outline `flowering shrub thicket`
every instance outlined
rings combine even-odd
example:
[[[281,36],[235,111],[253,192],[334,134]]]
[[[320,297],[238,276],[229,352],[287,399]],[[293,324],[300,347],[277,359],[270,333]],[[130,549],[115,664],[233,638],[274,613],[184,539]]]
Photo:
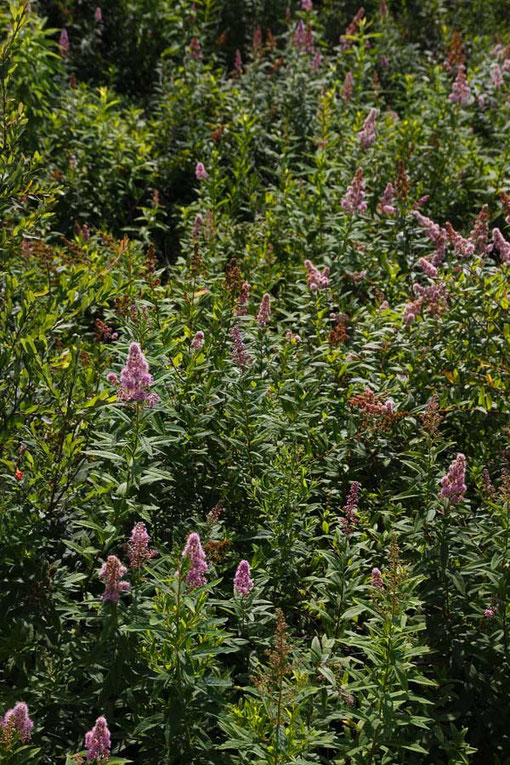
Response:
[[[3,36],[0,51],[0,519],[2,614],[0,629],[0,763],[268,764],[446,765],[508,763],[510,755],[510,488],[509,349],[510,198],[509,177],[510,37],[504,23],[507,3],[370,2],[364,6],[307,1],[247,3],[205,0],[42,3],[0,8]]]

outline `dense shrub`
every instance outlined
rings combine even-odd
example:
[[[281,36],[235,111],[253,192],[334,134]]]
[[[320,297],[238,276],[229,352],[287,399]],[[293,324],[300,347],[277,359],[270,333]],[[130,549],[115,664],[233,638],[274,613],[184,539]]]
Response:
[[[7,763],[261,763],[356,763],[360,765],[510,763],[508,716],[510,583],[509,323],[510,199],[508,195],[510,48],[503,3],[368,3],[364,12],[352,3],[266,3],[116,1],[101,8],[74,0],[2,7],[4,29],[0,59],[0,291],[0,515],[2,611],[0,630],[0,761]]]

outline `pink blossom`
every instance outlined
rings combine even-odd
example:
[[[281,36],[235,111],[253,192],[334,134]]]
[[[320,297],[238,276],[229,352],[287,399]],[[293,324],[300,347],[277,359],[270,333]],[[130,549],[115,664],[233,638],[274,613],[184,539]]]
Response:
[[[364,8],[361,6],[356,13],[352,21],[346,29],[345,34],[340,36],[339,40],[342,50],[348,50],[352,47],[353,41],[348,39],[356,34],[360,22],[364,16]]]
[[[117,603],[122,592],[128,592],[130,589],[130,583],[126,581],[121,581],[124,576],[127,572],[127,569],[116,556],[110,555],[100,570],[98,575],[100,579],[104,580],[105,586],[105,591],[102,597],[103,601]]]
[[[197,162],[195,170],[195,175],[198,181],[199,180],[207,180],[209,177],[209,175],[205,168],[203,163],[201,162]]]
[[[397,210],[393,203],[395,191],[392,183],[390,181],[386,186],[382,196],[379,204],[382,215],[390,216],[395,214]]]
[[[243,559],[239,564],[237,568],[233,583],[235,591],[242,596],[247,596],[253,588],[254,583],[251,577],[251,572],[249,562]]]
[[[195,334],[191,342],[191,347],[195,350],[200,350],[203,346],[205,338],[204,332],[199,330]]]
[[[302,19],[300,19],[297,25],[294,35],[293,41],[295,46],[301,49],[305,47],[306,41],[306,28],[304,23]]]
[[[428,276],[432,278],[437,275],[437,269],[430,261],[423,257],[419,259],[418,264],[423,271]]]
[[[495,248],[499,251],[500,257],[503,263],[510,264],[510,243],[506,241],[501,232],[498,228],[494,228],[492,232],[492,236]]]
[[[445,254],[447,235],[446,230],[434,222],[429,218],[423,215],[418,210],[414,210],[414,214],[419,225],[429,239],[429,240],[433,242],[436,248],[436,254],[431,260],[434,266],[438,266],[443,262]]]
[[[491,80],[493,85],[495,89],[501,88],[503,84],[503,75],[499,64],[496,63],[491,66]]]
[[[327,288],[329,285],[329,267],[325,266],[321,273],[313,264],[309,259],[303,261],[307,271],[307,284],[311,291],[315,292]]]
[[[234,68],[237,74],[240,74],[242,71],[242,67],[243,65],[241,53],[239,49],[236,49],[235,56]]]
[[[352,214],[356,212],[365,212],[367,209],[367,205],[364,201],[365,193],[365,187],[362,168],[358,168],[352,182],[349,186],[344,196],[341,201],[341,206],[347,213]]]
[[[268,322],[271,314],[270,299],[270,295],[266,292],[263,297],[259,307],[259,311],[257,315],[257,323],[261,326],[265,326]]]
[[[322,62],[322,56],[321,52],[318,48],[315,53],[314,58],[312,64],[312,72],[316,72],[321,68]]]
[[[85,734],[85,745],[87,752],[87,761],[95,760],[99,763],[106,763],[110,754],[111,742],[111,738],[106,719],[102,715],[96,719],[94,727]]]
[[[451,224],[447,221],[446,225],[446,229],[448,240],[453,247],[455,252],[460,258],[465,259],[473,255],[475,251],[475,243],[470,239],[463,238],[460,234],[457,233]]]
[[[454,461],[450,465],[448,472],[441,480],[441,488],[439,496],[448,500],[453,504],[457,504],[461,502],[466,491],[465,479],[466,467],[466,459],[463,453],[459,453]]]
[[[33,722],[29,717],[27,704],[23,702],[17,702],[14,707],[8,710],[0,722],[0,727],[4,730],[11,732],[16,732],[23,743],[27,743],[31,737],[31,732],[33,728]]]
[[[242,316],[247,314],[248,308],[248,303],[250,294],[251,286],[248,282],[244,281],[242,285],[240,291],[237,301],[236,308],[234,312],[234,316]]]
[[[203,217],[201,213],[197,213],[195,217],[195,218],[192,229],[192,237],[194,238],[198,238],[203,222]]]
[[[206,585],[206,580],[204,575],[208,568],[204,551],[201,544],[200,536],[195,532],[191,532],[188,537],[182,555],[183,558],[189,558],[190,564],[190,568],[186,575],[185,581],[191,589]]]
[[[368,148],[371,144],[376,139],[375,126],[376,119],[379,111],[375,108],[371,108],[369,113],[365,120],[361,131],[358,132],[358,137],[361,147],[364,149]]]
[[[382,590],[385,588],[384,582],[382,576],[381,570],[377,568],[373,568],[371,574],[371,585],[376,588]]]
[[[313,4],[312,0],[301,0],[301,9],[308,12],[312,10],[313,8]]]
[[[156,549],[149,549],[150,537],[143,522],[137,522],[132,530],[130,539],[128,543],[128,555],[131,568],[136,570],[144,566],[147,561],[157,555]]]
[[[458,103],[462,106],[466,105],[468,103],[470,95],[470,90],[467,82],[467,78],[464,64],[460,64],[458,67],[456,80],[453,82],[452,91],[449,96],[450,101]]]
[[[252,360],[248,353],[245,345],[242,339],[240,329],[238,324],[235,324],[231,331],[231,335],[233,342],[233,347],[231,353],[233,359],[236,364],[241,367],[248,366]]]
[[[97,6],[95,10],[94,15],[95,20],[98,24],[102,22],[103,19],[101,7]]]
[[[68,32],[65,26],[61,31],[59,39],[59,45],[61,52],[63,56],[67,56],[70,51],[70,42]]]
[[[120,381],[117,380],[116,375],[110,373],[107,378],[113,384],[119,383],[118,396],[119,400],[127,402],[136,402],[145,403],[149,406],[154,406],[159,400],[159,396],[154,393],[148,393],[153,381],[153,376],[148,372],[149,367],[148,363],[138,343],[132,342],[130,346],[126,363],[121,372]]]
[[[190,48],[190,54],[193,59],[198,60],[201,58],[201,45],[199,39],[195,36],[191,39]]]
[[[345,76],[343,86],[342,93],[342,97],[344,101],[350,101],[352,97],[353,93],[353,84],[354,84],[352,72],[348,71]]]
[[[358,481],[352,481],[345,505],[343,509],[345,514],[341,519],[341,523],[345,534],[349,535],[353,533],[358,522],[358,515],[357,517],[359,498],[359,493],[361,485]]]

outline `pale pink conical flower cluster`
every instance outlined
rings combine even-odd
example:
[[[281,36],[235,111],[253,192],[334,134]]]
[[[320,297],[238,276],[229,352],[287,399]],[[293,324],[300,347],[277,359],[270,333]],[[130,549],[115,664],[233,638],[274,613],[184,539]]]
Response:
[[[344,509],[345,516],[341,518],[341,523],[345,534],[349,535],[353,533],[358,522],[358,517],[357,515],[359,499],[359,495],[361,484],[355,480],[351,484]]]
[[[199,180],[206,180],[210,177],[203,163],[201,162],[197,162],[195,170],[195,175],[198,181]]]
[[[126,581],[121,580],[127,572],[127,569],[115,555],[110,555],[100,570],[98,575],[100,579],[104,580],[105,590],[102,599],[105,602],[118,603],[119,599],[121,593],[130,591],[130,583]]]
[[[340,44],[342,50],[348,50],[353,46],[353,41],[348,39],[349,36],[354,36],[356,33],[360,22],[364,16],[364,8],[365,7],[361,6],[356,13],[351,22],[345,30],[345,34],[340,36],[339,40]]]
[[[395,190],[393,185],[390,181],[386,186],[382,196],[379,204],[381,213],[386,216],[390,216],[395,214],[397,210],[394,204],[393,205],[394,200]]]
[[[499,252],[501,259],[503,263],[510,264],[510,243],[506,241],[501,232],[498,228],[494,228],[492,234],[494,246]]]
[[[352,182],[349,186],[344,196],[341,201],[341,205],[345,212],[352,214],[356,212],[365,212],[367,209],[367,205],[364,201],[365,193],[365,187],[362,168],[358,168]]]
[[[409,325],[413,323],[417,315],[421,314],[425,307],[430,315],[436,316],[440,315],[447,305],[448,297],[446,286],[440,282],[424,287],[417,283],[413,284],[413,290],[418,299],[405,305],[403,316],[403,320],[405,324]]]
[[[6,712],[0,723],[1,728],[10,732],[16,732],[23,743],[29,742],[32,730],[34,725],[28,714],[28,705],[24,702],[17,702],[14,707]]]
[[[460,64],[458,68],[457,75],[452,87],[452,90],[449,96],[449,100],[457,103],[463,106],[468,103],[470,95],[470,89],[468,83],[464,64]]]
[[[496,63],[491,67],[491,80],[493,85],[495,89],[501,88],[503,84],[503,76],[500,65]]]
[[[63,56],[67,56],[70,51],[70,42],[68,32],[65,26],[61,31],[59,38],[59,45],[61,52]]]
[[[251,591],[253,589],[254,583],[251,577],[251,572],[249,562],[243,559],[239,564],[236,571],[233,582],[235,591],[242,596],[247,596]]]
[[[342,99],[345,101],[350,101],[352,97],[354,84],[352,72],[348,71],[345,76],[343,85],[342,94]]]
[[[239,295],[237,299],[236,308],[234,312],[234,316],[242,316],[247,314],[248,310],[248,303],[250,294],[251,286],[246,280],[242,284]]]
[[[257,322],[260,326],[264,326],[268,323],[271,312],[270,301],[270,297],[269,293],[265,293],[260,304],[258,313],[256,318]]]
[[[85,734],[85,747],[87,751],[87,760],[90,761],[94,760],[98,763],[106,763],[110,755],[111,743],[111,738],[105,717],[101,716],[96,719],[94,727]]]
[[[203,331],[199,330],[195,334],[191,342],[191,347],[195,350],[199,350],[203,347],[205,336]]]
[[[369,113],[365,120],[361,131],[358,132],[358,137],[361,147],[364,149],[368,148],[376,138],[375,127],[376,119],[379,111],[375,108],[371,108]]]
[[[328,266],[325,266],[321,272],[308,258],[303,262],[307,271],[307,283],[310,290],[314,292],[325,289],[329,286],[329,276],[330,270]]]
[[[438,266],[444,261],[447,237],[446,230],[433,221],[429,218],[423,215],[418,210],[414,210],[414,214],[418,223],[430,241],[435,245],[436,251],[435,255],[432,259],[433,265]]]
[[[103,19],[102,8],[99,6],[97,6],[94,13],[94,18],[97,24],[101,23]]]
[[[147,531],[145,524],[142,521],[135,524],[132,530],[130,539],[128,543],[128,555],[131,568],[136,570],[142,568],[146,562],[158,554],[156,550],[149,548],[150,542],[150,536]]]
[[[237,74],[241,74],[243,65],[241,53],[239,49],[236,49],[235,56],[234,68]]]
[[[136,402],[145,403],[149,406],[153,406],[160,400],[158,395],[154,393],[148,393],[153,381],[153,377],[149,372],[149,365],[138,343],[132,342],[130,345],[126,363],[121,372],[120,381],[114,373],[108,374],[107,378],[110,383],[119,385],[118,396],[119,400],[129,402]]]
[[[446,229],[447,237],[455,252],[460,258],[465,259],[471,257],[475,251],[475,243],[469,238],[464,238],[457,232],[456,232],[451,223],[447,222],[446,225]]]
[[[432,278],[437,275],[437,269],[429,260],[423,257],[419,259],[418,264],[423,271],[426,275]]]
[[[313,4],[312,0],[301,0],[301,9],[305,11],[310,12],[313,8]]]
[[[385,588],[384,582],[382,576],[381,570],[376,567],[372,569],[371,576],[371,585],[376,588],[382,590]]]
[[[295,46],[299,48],[304,48],[306,40],[306,28],[304,23],[302,19],[300,19],[296,28],[294,35],[293,41]]]
[[[466,459],[463,453],[459,453],[454,461],[450,465],[448,472],[441,480],[440,498],[448,499],[453,504],[457,504],[461,502],[466,491],[465,479],[466,469]]]
[[[198,38],[194,36],[191,41],[190,46],[190,53],[191,57],[195,60],[200,60],[202,51],[200,42]]]
[[[231,329],[231,336],[233,341],[233,345],[231,353],[233,359],[236,364],[241,367],[248,366],[251,362],[251,358],[248,353],[246,346],[243,341],[238,323]]]
[[[485,253],[487,250],[487,244],[489,236],[489,224],[490,214],[488,205],[486,203],[481,209],[475,221],[473,228],[470,233],[470,238],[474,244],[476,252],[481,253]]]
[[[190,564],[190,568],[186,575],[185,580],[189,587],[193,589],[202,586],[206,585],[206,579],[204,575],[208,568],[204,551],[201,544],[200,536],[195,532],[189,533],[189,535],[182,554],[182,558],[189,558]]]

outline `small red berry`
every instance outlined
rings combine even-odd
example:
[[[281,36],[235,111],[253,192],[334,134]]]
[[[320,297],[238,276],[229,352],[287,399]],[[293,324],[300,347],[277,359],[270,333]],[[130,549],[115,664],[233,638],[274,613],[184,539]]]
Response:
[[[23,479],[23,474],[18,468],[15,472],[15,479],[19,481]]]

